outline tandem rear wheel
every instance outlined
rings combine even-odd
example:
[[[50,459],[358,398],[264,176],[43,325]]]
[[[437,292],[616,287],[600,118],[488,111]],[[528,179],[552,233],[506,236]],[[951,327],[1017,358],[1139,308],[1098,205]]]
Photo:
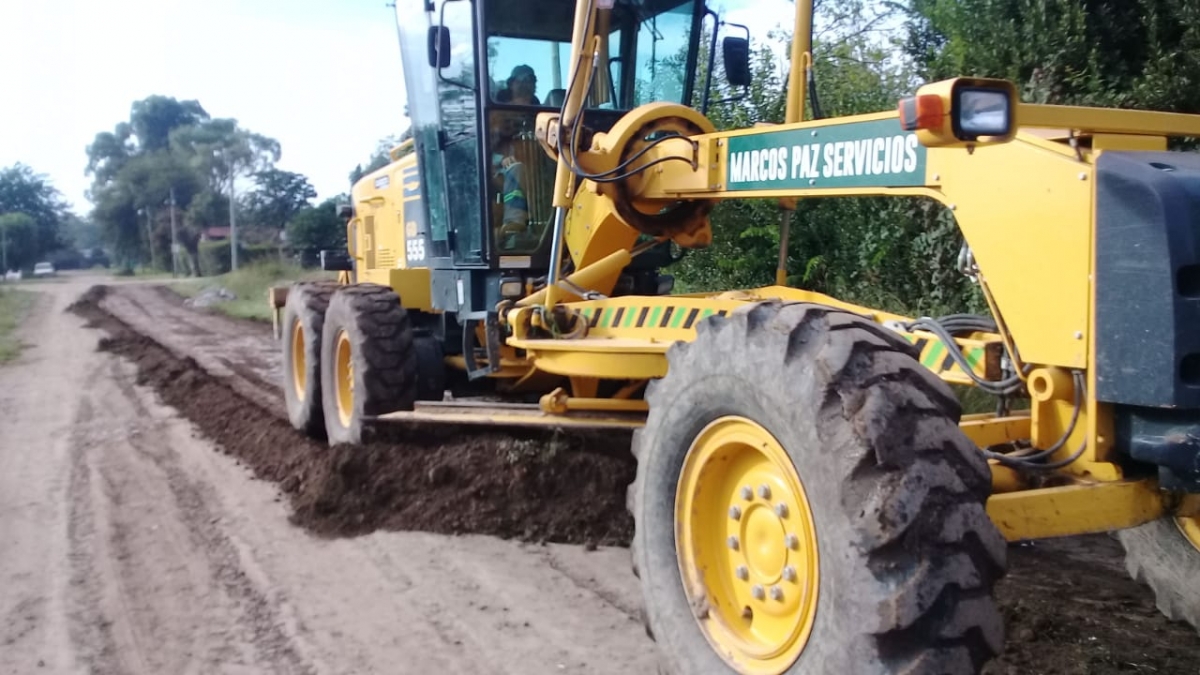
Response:
[[[647,631],[659,644],[663,670],[679,674],[732,672],[750,674],[976,673],[1003,648],[1003,622],[992,595],[993,584],[1006,570],[1006,543],[985,512],[991,476],[983,457],[957,427],[961,410],[951,391],[916,361],[911,346],[874,323],[851,314],[809,304],[764,303],[700,323],[695,341],[670,348],[668,374],[648,389],[649,419],[633,440],[639,469],[627,499],[636,524],[631,556],[643,591]]]
[[[324,318],[331,297],[340,285],[335,282],[299,282],[290,286],[283,314],[282,351],[283,391],[289,420],[294,428],[313,438],[324,438],[325,432],[320,379],[320,352]]]
[[[414,408],[417,385],[417,361],[411,322],[397,295],[391,288],[374,284],[356,284],[340,288],[330,299],[323,324],[320,355],[320,373],[323,416],[329,445],[362,443],[371,428],[366,418]]]
[[[1116,535],[1126,552],[1126,568],[1133,579],[1148,586],[1154,593],[1158,610],[1171,620],[1188,622],[1194,629],[1200,631],[1200,559],[1200,517],[1173,517],[1167,516],[1134,528],[1118,531]]]

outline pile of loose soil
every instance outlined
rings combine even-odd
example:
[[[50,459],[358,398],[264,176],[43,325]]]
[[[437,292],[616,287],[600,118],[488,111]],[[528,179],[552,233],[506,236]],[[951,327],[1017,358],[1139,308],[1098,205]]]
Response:
[[[598,545],[627,545],[632,533],[632,520],[625,508],[623,494],[636,472],[627,434],[590,435],[529,431],[499,434],[492,430],[411,428],[391,430],[376,442],[363,446],[330,448],[295,431],[286,420],[265,410],[261,402],[249,401],[220,380],[211,376],[190,357],[177,355],[100,309],[106,287],[93,287],[69,309],[108,333],[98,348],[124,357],[137,366],[137,382],[155,389],[166,404],[178,410],[227,453],[251,469],[256,477],[277,483],[293,507],[292,521],[318,534],[344,537],[380,529],[426,531],[451,534],[474,533],[527,540]]]

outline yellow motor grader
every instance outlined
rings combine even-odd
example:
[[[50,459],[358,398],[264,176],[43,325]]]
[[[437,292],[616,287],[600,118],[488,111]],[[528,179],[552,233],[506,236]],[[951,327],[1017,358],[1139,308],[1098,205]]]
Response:
[[[965,77],[930,84],[879,114],[804,120],[813,3],[797,0],[785,123],[719,131],[705,116],[718,42],[726,78],[735,88],[750,85],[748,29],[732,20],[754,5],[728,0],[721,12],[696,0],[396,0],[396,12],[413,138],[394,150],[392,163],[357,182],[346,210],[349,250],[323,252],[324,269],[339,270],[339,282],[301,283],[272,293],[284,358],[286,404],[295,427],[334,444],[361,442],[377,425],[399,421],[633,429],[638,471],[627,498],[636,526],[631,555],[644,595],[646,625],[669,673],[974,673],[1003,649],[1004,629],[991,589],[1005,569],[1006,542],[1114,530],[1126,548],[1130,572],[1152,588],[1164,613],[1200,626],[1200,258],[1200,155],[1167,151],[1171,137],[1200,135],[1200,116],[1025,104],[1009,82]],[[795,200],[864,195],[925,198],[949,209],[965,240],[960,268],[979,285],[989,314],[907,318],[786,285],[786,272],[766,287],[677,295],[665,270],[680,252],[710,244],[709,213],[720,200],[765,198],[781,205],[784,248]],[[1029,405],[965,415],[951,385],[966,385]]]

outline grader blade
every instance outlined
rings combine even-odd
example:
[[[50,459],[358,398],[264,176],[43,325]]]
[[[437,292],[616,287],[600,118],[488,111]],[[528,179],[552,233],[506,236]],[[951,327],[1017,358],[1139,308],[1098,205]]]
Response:
[[[567,428],[576,430],[599,429],[637,429],[644,425],[646,415],[635,413],[576,411],[559,414],[546,413],[538,404],[499,403],[472,401],[456,401],[452,402],[418,402],[414,410],[391,413],[371,418],[377,423],[408,423],[482,425],[494,427],[512,427]]]

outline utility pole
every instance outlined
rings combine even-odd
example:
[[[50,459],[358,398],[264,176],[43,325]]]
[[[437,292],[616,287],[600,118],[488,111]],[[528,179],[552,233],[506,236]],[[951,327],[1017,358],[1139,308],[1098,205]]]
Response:
[[[154,240],[153,231],[154,227],[153,210],[151,207],[147,206],[147,253],[149,256],[149,266],[153,268],[155,262],[154,257]]]
[[[237,271],[238,267],[237,248],[237,235],[235,217],[235,202],[234,183],[235,173],[233,169],[233,164],[227,162],[230,174],[230,183],[229,187],[230,191],[229,200],[230,230],[231,254],[231,271]]]
[[[177,278],[177,266],[178,248],[176,222],[176,205],[175,192],[173,186],[170,189],[170,203],[171,211],[170,215],[171,229],[172,276]]]

